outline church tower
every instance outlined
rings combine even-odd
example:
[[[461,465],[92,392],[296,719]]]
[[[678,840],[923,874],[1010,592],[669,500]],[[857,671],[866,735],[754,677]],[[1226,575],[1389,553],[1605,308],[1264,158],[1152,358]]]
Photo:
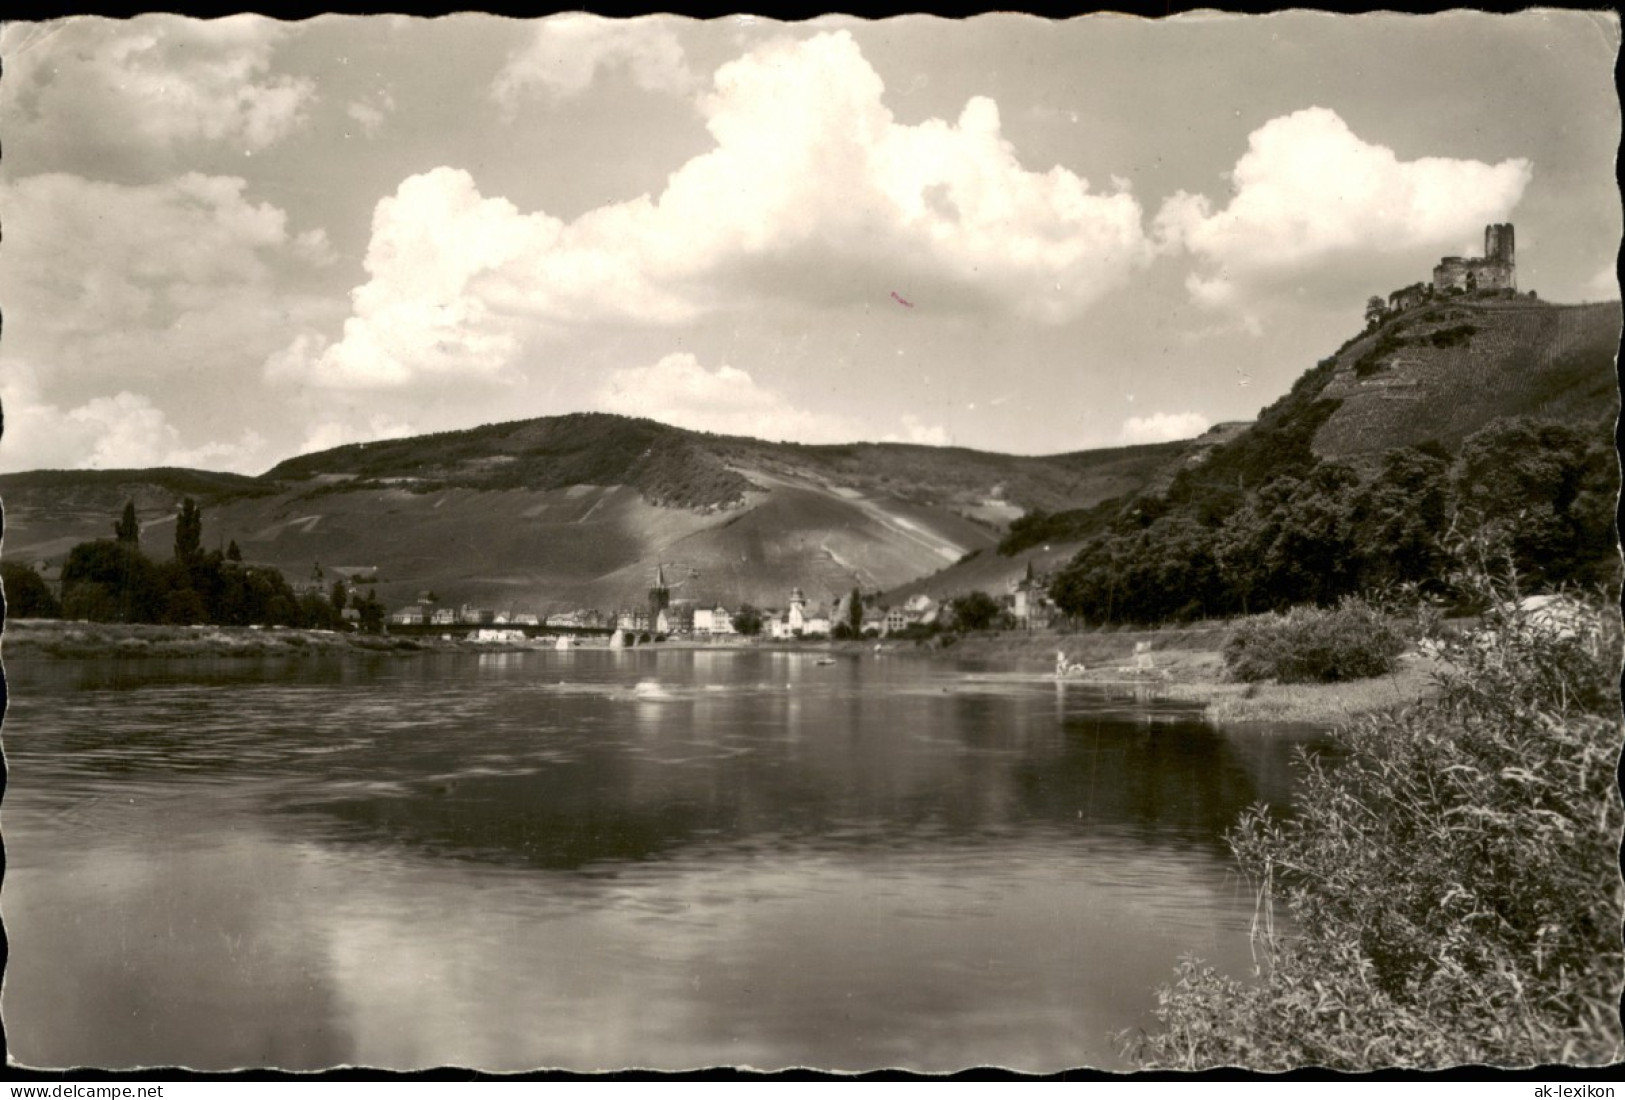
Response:
[[[657,563],[654,585],[649,591],[649,629],[654,630],[661,614],[670,604],[670,590],[664,577],[663,566]]]

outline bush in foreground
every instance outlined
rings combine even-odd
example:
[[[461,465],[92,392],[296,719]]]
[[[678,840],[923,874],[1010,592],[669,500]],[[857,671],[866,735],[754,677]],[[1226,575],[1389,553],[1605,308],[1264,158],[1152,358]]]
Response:
[[[1336,763],[1305,756],[1299,812],[1282,821],[1260,806],[1249,812],[1229,839],[1241,866],[1258,891],[1260,967],[1250,983],[1222,975],[1192,959],[1181,963],[1176,981],[1159,991],[1155,1034],[1122,1037],[1125,1053],[1144,1065],[1190,1069],[1233,1064],[1266,1071],[1313,1064],[1352,1071],[1387,1066],[1432,1067],[1471,1062],[1507,1065],[1610,1062],[1621,1054],[1622,900],[1618,862],[1622,816],[1616,769],[1620,748],[1617,615],[1594,606],[1586,629],[1545,625],[1501,601],[1481,632],[1439,646],[1449,668],[1438,699],[1403,713],[1364,721],[1339,732]],[[1276,934],[1271,915],[1275,900],[1285,901],[1293,932]]]
[[[8,561],[0,563],[0,583],[4,587],[5,614],[17,618],[59,618],[61,611],[60,604],[44,580],[35,570],[21,563]]]
[[[1244,683],[1272,679],[1284,683],[1335,682],[1373,677],[1390,673],[1407,643],[1404,636],[1388,617],[1358,598],[1345,598],[1334,610],[1298,607],[1283,615],[1274,613],[1245,620],[1232,631],[1223,648],[1223,659],[1231,677]]]

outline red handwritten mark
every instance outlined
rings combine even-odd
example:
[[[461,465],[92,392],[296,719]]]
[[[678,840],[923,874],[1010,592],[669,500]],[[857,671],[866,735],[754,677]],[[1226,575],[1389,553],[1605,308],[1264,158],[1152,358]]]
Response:
[[[903,306],[909,308],[913,308],[913,303],[910,302],[901,297],[897,292],[892,291],[890,295],[892,299],[893,299]]]

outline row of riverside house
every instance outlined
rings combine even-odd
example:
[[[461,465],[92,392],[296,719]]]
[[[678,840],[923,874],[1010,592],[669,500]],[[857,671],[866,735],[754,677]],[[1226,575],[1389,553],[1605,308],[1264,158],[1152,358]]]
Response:
[[[654,612],[647,608],[619,609],[607,616],[596,609],[580,609],[541,616],[529,611],[501,611],[464,604],[457,608],[434,606],[433,594],[421,593],[418,602],[393,612],[388,621],[397,625],[556,628],[570,630],[619,630],[638,635],[724,639],[755,633],[774,641],[831,637],[837,625],[851,623],[850,596],[833,596],[827,603],[809,602],[801,588],[794,587],[784,608],[767,608],[758,612],[759,624],[739,622],[741,614],[721,605],[693,599],[676,599]],[[911,595],[898,607],[878,607],[876,593],[864,601],[859,634],[865,637],[884,637],[918,627],[946,625],[951,613],[951,601],[940,601],[924,594]],[[1054,609],[1029,563],[1024,577],[1011,581],[999,604],[1016,628],[1041,629],[1049,624]]]

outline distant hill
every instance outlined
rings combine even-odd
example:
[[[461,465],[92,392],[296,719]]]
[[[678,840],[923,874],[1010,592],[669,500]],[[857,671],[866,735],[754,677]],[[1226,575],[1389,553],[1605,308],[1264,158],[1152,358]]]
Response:
[[[0,475],[0,501],[4,506],[4,558],[29,561],[59,559],[76,543],[99,537],[112,537],[114,523],[126,502],[132,500],[145,527],[159,527],[174,524],[176,503],[187,495],[201,502],[275,495],[277,485],[243,475],[178,468],[103,470],[43,470]],[[165,545],[173,538],[173,525],[161,536]]]
[[[652,504],[682,508],[714,508],[740,504],[751,482],[725,465],[705,444],[705,437],[649,421],[604,414],[579,414],[499,424],[397,440],[349,445],[287,460],[264,474],[265,480],[287,482],[342,477],[345,493],[380,487],[403,487],[419,493],[458,488],[489,491],[561,489],[576,485],[621,486],[632,488]]]
[[[21,560],[60,559],[74,543],[108,535],[125,500],[134,499],[149,553],[167,554],[177,499],[193,495],[204,508],[204,545],[210,549],[234,539],[247,559],[279,567],[292,581],[307,578],[315,565],[377,567],[380,598],[395,606],[430,588],[446,601],[544,611],[642,602],[658,563],[670,562],[682,597],[781,605],[794,585],[819,601],[852,588],[889,588],[995,545],[1009,521],[1029,510],[1087,506],[1138,489],[1184,458],[1190,445],[1175,443],[1032,457],[898,444],[798,445],[705,434],[617,416],[581,413],[339,448],[290,459],[257,478],[192,471],[41,471],[0,477],[7,513],[5,554]]]

